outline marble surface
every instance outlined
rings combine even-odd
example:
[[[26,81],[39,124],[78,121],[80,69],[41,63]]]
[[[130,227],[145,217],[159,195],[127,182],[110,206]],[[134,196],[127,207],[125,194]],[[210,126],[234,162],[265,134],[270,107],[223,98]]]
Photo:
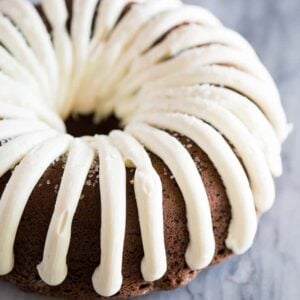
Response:
[[[187,300],[197,299],[206,300],[216,299],[229,300],[251,299],[260,300],[300,300],[300,257],[298,253],[300,246],[300,127],[300,0],[253,0],[249,1],[237,0],[187,0],[186,2],[201,5],[210,9],[228,26],[240,32],[253,44],[262,60],[273,75],[279,86],[282,97],[283,104],[287,112],[289,120],[294,124],[294,131],[285,144],[283,149],[284,167],[284,174],[277,182],[277,200],[273,209],[262,219],[253,248],[241,257],[236,257],[223,264],[202,272],[195,281],[185,288],[172,292],[156,293],[141,299],[146,300],[166,300],[170,299]],[[0,283],[0,300],[44,300],[48,298],[31,295],[25,295],[9,285]]]

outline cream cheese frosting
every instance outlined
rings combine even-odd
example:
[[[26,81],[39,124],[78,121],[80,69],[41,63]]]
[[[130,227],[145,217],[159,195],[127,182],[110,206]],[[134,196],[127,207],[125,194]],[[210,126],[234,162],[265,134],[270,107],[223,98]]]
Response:
[[[58,285],[64,281],[67,276],[68,270],[66,261],[71,237],[71,231],[72,223],[81,194],[83,188],[90,168],[94,158],[94,151],[84,142],[80,139],[74,139],[70,145],[70,147],[64,173],[58,193],[56,204],[50,223],[45,245],[43,260],[38,267],[38,271],[41,278],[50,285]]]
[[[120,151],[127,166],[136,168],[134,179],[134,187],[137,204],[144,251],[145,255],[141,265],[141,269],[143,276],[146,281],[152,281],[160,279],[165,273],[167,269],[166,252],[164,242],[163,212],[162,205],[163,196],[162,193],[162,185],[159,176],[153,167],[149,156],[141,144],[130,135],[121,131],[112,131],[109,136],[113,143]]]
[[[164,235],[162,181],[152,165],[148,150],[162,159],[172,173],[184,197],[190,241],[185,255],[187,264],[193,270],[203,269],[211,263],[215,252],[215,241],[208,197],[197,166],[189,152],[169,131],[174,131],[189,138],[206,153],[215,166],[224,184],[232,210],[232,217],[225,245],[236,254],[244,253],[253,242],[257,227],[257,215],[268,211],[273,204],[275,195],[273,176],[280,176],[282,172],[281,143],[287,136],[291,128],[287,123],[276,85],[248,42],[238,34],[224,27],[216,17],[203,8],[183,4],[178,0],[101,0],[74,0],[71,18],[64,0],[42,0],[42,7],[50,28],[46,26],[35,7],[27,0],[1,0],[0,5],[0,141],[4,141],[0,148],[0,177],[13,168],[12,175],[0,199],[0,275],[8,274],[14,267],[14,242],[23,211],[36,184],[53,161],[65,154],[67,160],[45,243],[43,259],[37,268],[41,279],[47,284],[53,286],[61,284],[68,274],[67,258],[72,230],[72,223],[85,181],[93,161],[98,161],[101,211],[101,253],[100,262],[91,279],[95,291],[102,296],[114,296],[122,286],[122,265],[126,220],[126,167],[134,169],[134,188],[144,253],[140,268],[144,280],[150,282],[160,279],[167,271],[167,262]],[[98,121],[113,113],[123,122],[125,129],[111,132],[108,136],[99,136],[75,138],[67,134],[64,121],[70,114],[84,114],[93,112]],[[70,34],[66,27],[70,18]]]
[[[119,151],[113,146],[108,137],[104,136],[96,136],[92,142],[93,146],[98,153],[100,165],[100,174],[99,178],[101,202],[101,254],[100,265],[95,271],[92,279],[95,290],[102,296],[110,296],[118,292],[122,284],[122,265],[124,241],[125,237],[126,215],[126,175],[125,164]]]

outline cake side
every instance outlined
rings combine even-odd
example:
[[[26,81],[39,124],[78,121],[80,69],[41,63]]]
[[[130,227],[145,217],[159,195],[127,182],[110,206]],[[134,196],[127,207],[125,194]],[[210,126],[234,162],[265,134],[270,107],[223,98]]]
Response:
[[[68,257],[68,277],[62,284],[56,287],[50,287],[40,279],[36,267],[42,259],[45,240],[49,224],[53,211],[59,185],[63,172],[64,160],[60,159],[52,164],[36,186],[25,209],[18,231],[15,244],[15,266],[14,271],[2,279],[14,284],[24,291],[69,299],[100,299],[92,287],[91,277],[96,267],[99,263],[100,251],[100,200],[97,164],[90,170],[72,226],[71,242]],[[164,231],[168,265],[168,270],[163,278],[152,283],[144,281],[140,269],[140,262],[144,256],[140,232],[139,222],[133,184],[134,169],[127,169],[127,197],[126,230],[123,259],[123,267],[122,271],[124,279],[122,287],[117,296],[122,297],[128,297],[142,295],[151,291],[173,289],[184,285],[191,281],[198,273],[189,269],[186,264],[184,255],[189,241],[184,200],[173,176],[164,163],[156,156],[151,153],[151,160],[162,181],[163,187]],[[217,263],[232,255],[225,245],[228,228],[231,218],[231,211],[223,184],[215,168],[205,153],[187,138],[173,133],[186,147],[196,163],[204,182],[211,207],[216,245],[216,253],[212,264]],[[7,174],[0,179],[0,194],[3,190],[11,174]]]

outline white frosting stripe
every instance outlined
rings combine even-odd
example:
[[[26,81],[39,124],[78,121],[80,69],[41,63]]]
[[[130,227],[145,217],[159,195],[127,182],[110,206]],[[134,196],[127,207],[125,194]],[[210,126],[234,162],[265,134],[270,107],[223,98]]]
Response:
[[[158,80],[167,75],[176,74],[178,70],[188,70],[197,66],[212,64],[231,64],[249,72],[264,81],[269,85],[269,89],[274,91],[278,97],[274,83],[269,74],[259,61],[253,51],[248,49],[249,45],[238,35],[224,29],[215,29],[211,32],[198,26],[193,31],[194,25],[190,25],[174,30],[165,41],[160,44],[147,54],[134,61],[129,72],[118,84],[118,88],[110,101],[113,103],[117,102],[116,109],[119,116],[123,118],[125,116],[120,114],[120,111],[126,109],[132,100],[132,94],[153,80]],[[127,101],[119,100],[124,98],[124,94],[128,97]],[[185,39],[181,43],[177,42],[179,38]],[[230,39],[224,39],[224,35],[230,37]],[[212,43],[211,47],[206,45]],[[199,33],[198,27],[201,29]],[[181,48],[177,48],[179,44]]]
[[[91,52],[95,51],[108,36],[118,20],[121,14],[124,9],[128,4],[132,3],[132,0],[102,0],[101,4],[98,10],[97,16],[95,22],[95,32],[91,44]],[[133,2],[142,2],[141,0],[137,0]]]
[[[133,7],[118,24],[112,33],[95,65],[96,75],[94,72],[93,80],[89,85],[87,92],[91,92],[86,95],[87,99],[96,97],[101,98],[106,80],[108,77],[111,69],[114,68],[118,60],[134,39],[140,28],[146,24],[151,18],[160,13],[182,5],[181,1],[173,0],[153,0],[143,3],[134,5]],[[111,112],[111,104],[103,99],[102,101],[98,101],[96,112],[97,116],[101,118]],[[99,68],[103,71],[99,74]]]
[[[52,216],[46,240],[42,262],[37,267],[40,276],[44,282],[52,286],[60,285],[66,278],[68,271],[66,260],[71,238],[71,229],[74,216],[88,173],[94,158],[94,153],[90,146],[81,140],[79,139],[74,139],[71,144],[70,150],[59,190],[54,212]]]
[[[71,35],[73,43],[74,51],[74,64],[76,67],[76,72],[81,71],[85,63],[87,56],[88,56],[90,39],[92,27],[92,23],[93,17],[98,0],[88,0],[90,1],[82,0],[75,0],[73,4],[73,8],[72,13],[73,14],[71,30]]]
[[[164,241],[163,209],[162,202],[163,197],[161,179],[153,167],[149,156],[143,147],[132,137],[128,134],[121,131],[113,131],[109,136],[112,141],[122,154],[124,161],[134,165],[136,169],[134,179],[134,187],[137,204],[144,251],[144,258],[141,265],[141,270],[145,281],[152,281],[160,279],[163,276],[167,269],[166,253]]]
[[[70,105],[70,109],[75,107],[76,112],[88,113],[92,111],[92,107],[88,106],[89,100],[82,95],[82,82],[86,76],[85,72],[87,72],[89,50],[92,28],[93,17],[95,13],[96,5],[97,7],[98,0],[92,0],[88,1],[84,0],[74,0],[73,5],[72,14],[73,14],[71,26],[71,37],[73,45],[73,78],[71,87],[71,91],[69,100],[72,101],[69,105]],[[83,101],[81,100],[84,99],[85,105],[82,105]],[[94,64],[97,62],[93,62]]]
[[[130,133],[134,136],[152,152],[159,156],[163,160],[170,170],[175,178],[178,185],[183,195],[186,205],[188,227],[190,236],[190,242],[186,254],[186,259],[188,266],[192,269],[200,269],[206,267],[211,261],[214,255],[215,245],[210,209],[206,192],[198,170],[193,160],[187,151],[179,141],[165,132],[154,128],[142,123],[137,123],[126,126],[126,131]]]
[[[18,227],[20,221],[27,202],[35,186],[44,173],[52,162],[66,151],[70,141],[70,137],[66,135],[60,135],[60,136],[50,139],[32,152],[29,152],[21,162],[15,169],[2,195],[0,202],[0,275],[6,275],[13,269],[14,263],[13,247]]]
[[[100,174],[99,178],[100,184],[101,208],[101,255],[100,264],[93,274],[92,280],[94,288],[98,294],[108,297],[117,293],[121,287],[122,283],[122,268],[123,250],[125,234],[126,216],[126,174],[125,165],[121,156],[117,149],[110,143],[108,138],[104,136],[96,136],[93,141],[93,145],[99,154],[100,168]]]
[[[158,100],[153,102],[159,110],[163,111],[176,112],[192,115],[201,119],[210,124],[225,136],[232,144],[243,163],[248,174],[253,194],[256,207],[259,212],[264,212],[270,209],[274,202],[275,194],[274,182],[263,154],[257,142],[240,120],[228,111],[220,106],[210,101],[203,99],[186,99],[183,101],[176,99],[165,101]],[[140,116],[141,120],[148,120],[148,113]]]
[[[3,102],[0,102],[0,119],[33,119],[37,120],[37,118],[36,114],[32,111],[16,105]]]
[[[92,84],[99,76],[102,78],[98,71],[100,69],[104,70],[103,62],[101,61],[102,57],[102,53],[105,49],[111,35],[125,7],[131,3],[135,3],[144,2],[140,0],[133,2],[129,0],[104,0],[99,7],[97,13],[95,24],[95,32],[90,44],[90,56],[87,62],[87,70],[85,74],[84,78],[82,78],[82,85],[80,89],[80,97],[78,97],[78,110],[80,105],[82,105],[80,98],[84,98],[86,103],[84,111],[92,111],[94,106],[96,105],[95,100],[96,92],[97,88],[96,84]]]
[[[56,135],[58,135],[56,131],[49,129],[45,130],[39,130],[39,131],[27,134],[17,137],[0,147],[0,177],[4,175],[8,171],[12,168],[23,159],[24,156],[35,147],[40,144],[46,141]]]
[[[17,0],[2,0],[0,3],[0,12],[10,17],[13,21],[20,29],[25,38],[34,52],[38,60],[40,65],[42,65],[47,75],[51,88],[52,92],[56,91],[57,85],[57,62],[54,53],[50,38],[46,28],[37,11],[29,1]],[[32,27],[32,21],[35,24]]]
[[[3,140],[11,138],[28,133],[33,132],[38,130],[49,129],[49,127],[43,123],[38,121],[26,120],[19,119],[15,120],[4,120],[0,121],[0,141]]]
[[[181,15],[184,19],[180,19],[179,23],[177,21],[177,24],[183,23],[185,22],[196,23],[206,26],[213,27],[217,27],[222,26],[222,25],[219,19],[209,11],[206,9],[202,7],[193,5],[184,5],[184,6],[177,9],[176,12]]]
[[[0,65],[1,71],[17,81],[23,82],[25,84],[31,86],[31,89],[36,90],[40,92],[38,84],[34,78],[23,65],[18,62],[4,47],[0,45]]]
[[[50,127],[58,131],[59,132],[65,132],[65,126],[63,122],[59,117],[57,114],[52,111],[41,105],[37,105],[32,111],[35,113],[37,117],[39,117],[40,123],[44,126]],[[2,99],[3,103],[7,104],[12,103],[16,104],[17,105],[22,108],[32,108],[30,107],[34,105],[27,105],[29,98],[26,97],[30,96],[25,94],[23,99],[21,93],[17,93],[12,99],[8,98],[6,98],[6,94]],[[19,120],[25,119],[29,119],[28,116],[23,117]],[[22,132],[22,128],[16,128],[17,131],[21,130]],[[0,98],[3,91],[0,90]],[[8,129],[11,130],[15,130],[12,128]],[[15,100],[16,101],[11,101],[11,100]],[[0,133],[0,137],[2,133]]]
[[[219,26],[221,25],[218,19],[209,12],[203,8],[185,5],[159,14],[150,20],[144,28],[142,28],[128,50],[124,52],[121,58],[115,66],[103,85],[104,89],[103,92],[106,97],[111,97],[110,93],[114,92],[114,86],[120,81],[135,58],[139,56],[151,47],[161,37],[173,28],[181,24],[188,23],[200,23],[201,25],[212,26]],[[144,39],[146,35],[148,39]]]
[[[130,69],[130,75],[139,74],[141,70],[145,70],[150,66],[158,63],[178,54],[184,50],[210,44],[219,44],[240,50],[253,56],[257,57],[249,43],[238,34],[230,30],[223,27],[212,28],[208,27],[200,26],[196,24],[191,24],[188,26],[182,26],[172,31],[162,43],[160,43],[138,59],[134,61]]]
[[[40,65],[31,48],[29,47],[21,34],[9,19],[0,14],[0,40],[7,50],[9,50],[18,61],[23,64],[34,77],[36,81],[40,83],[42,91],[46,91],[44,93],[45,97],[49,96],[50,90],[49,84],[45,73],[43,69]]]
[[[252,194],[247,177],[239,161],[229,146],[219,133],[210,126],[200,120],[190,116],[176,113],[163,113],[150,115],[146,119],[153,125],[158,126],[164,129],[175,131],[190,138],[207,154],[217,169],[224,183],[232,209],[232,217],[229,229],[229,233],[226,242],[227,247],[232,250],[237,254],[245,252],[252,244],[256,232],[257,224],[256,213]]]
[[[106,89],[110,76],[111,70],[114,70],[118,62],[123,56],[129,48],[131,43],[133,43],[136,36],[140,30],[152,18],[161,13],[172,9],[173,8],[179,7],[183,4],[177,0],[166,0],[162,2],[159,0],[154,0],[150,1],[146,1],[142,3],[135,4],[116,27],[101,54],[99,58],[101,65],[97,66],[106,71],[99,76],[95,76],[96,81],[95,84],[97,89],[96,92],[101,98],[108,99],[105,97]],[[111,111],[112,108],[111,101],[107,101],[100,107],[99,104],[96,113],[101,118]],[[123,35],[125,31],[127,35]]]
[[[59,72],[59,89],[57,93],[58,97],[56,101],[57,110],[61,112],[62,117],[65,118],[68,114],[70,110],[66,101],[70,102],[70,99],[66,99],[68,95],[69,86],[71,78],[73,66],[72,45],[71,40],[66,28],[66,24],[68,17],[68,13],[65,1],[63,0],[53,0],[51,1],[45,0],[42,1],[42,6],[48,20],[52,26],[53,44],[55,50],[56,56]]]
[[[148,84],[146,90],[151,90],[162,87],[171,87],[186,86],[198,84],[206,84],[206,83],[219,85],[229,87],[243,94],[256,103],[270,121],[278,136],[281,140],[285,139],[288,132],[286,117],[280,103],[277,92],[270,88],[260,81],[248,74],[232,68],[214,65],[216,66],[206,66],[191,68],[177,73]]]
[[[61,132],[65,132],[65,126],[63,121],[48,105],[43,103],[39,97],[24,84],[15,81],[6,75],[0,73],[0,83],[1,87],[0,92],[0,96],[1,102],[17,105],[24,108],[29,109],[36,113],[40,120],[46,122],[50,126],[55,129]]]
[[[270,170],[274,176],[279,176],[282,174],[281,149],[281,145],[273,128],[262,112],[258,109],[256,105],[245,97],[237,93],[225,88],[206,85],[197,86],[169,89],[163,89],[152,92],[148,95],[146,102],[143,95],[141,100],[136,100],[140,102],[143,98],[143,106],[155,111],[155,107],[152,102],[152,99],[156,98],[163,99],[177,99],[177,101],[185,101],[188,99],[193,102],[202,101],[196,99],[206,99],[215,103],[225,108],[235,115],[247,128],[255,138],[259,144],[261,149],[264,154],[269,166]]]
[[[139,89],[144,85],[148,83],[176,73],[176,71],[185,69],[188,70],[192,68],[216,64],[229,65],[240,69],[264,81],[270,88],[274,89],[274,84],[269,75],[267,75],[265,68],[263,68],[260,62],[251,55],[249,55],[228,47],[217,45],[212,45],[203,47],[190,49],[180,54],[172,59],[151,67],[144,71],[140,76],[136,76],[127,83],[122,92],[128,95]]]
[[[176,7],[181,6],[180,1],[174,0],[166,0],[162,2],[159,0],[153,0],[151,1],[147,1],[144,3],[136,4],[121,21],[116,28],[112,33],[111,37],[108,42],[100,60],[103,62],[103,67],[107,67],[105,75],[109,73],[110,68],[114,67],[114,65],[126,49],[130,44],[135,36],[139,31],[140,28],[145,24],[153,17],[158,14]],[[124,31],[128,33],[124,36]],[[105,79],[105,76],[100,77]]]

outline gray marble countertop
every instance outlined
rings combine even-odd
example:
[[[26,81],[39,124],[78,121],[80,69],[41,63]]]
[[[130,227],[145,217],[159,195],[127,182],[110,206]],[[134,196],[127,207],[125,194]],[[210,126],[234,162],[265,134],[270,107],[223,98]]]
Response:
[[[143,300],[191,299],[204,300],[220,299],[229,300],[249,299],[262,300],[300,300],[300,257],[298,253],[300,246],[300,0],[225,0],[189,0],[185,2],[198,4],[210,9],[228,26],[236,30],[246,37],[254,46],[262,60],[267,66],[278,84],[282,97],[283,104],[287,112],[289,120],[294,124],[294,131],[285,144],[283,151],[285,173],[277,182],[277,200],[273,209],[262,218],[257,237],[251,250],[242,256],[233,258],[225,263],[202,272],[195,281],[185,288],[172,292],[163,292],[144,297]],[[48,298],[24,294],[9,285],[0,283],[0,299],[11,300],[44,300]]]

